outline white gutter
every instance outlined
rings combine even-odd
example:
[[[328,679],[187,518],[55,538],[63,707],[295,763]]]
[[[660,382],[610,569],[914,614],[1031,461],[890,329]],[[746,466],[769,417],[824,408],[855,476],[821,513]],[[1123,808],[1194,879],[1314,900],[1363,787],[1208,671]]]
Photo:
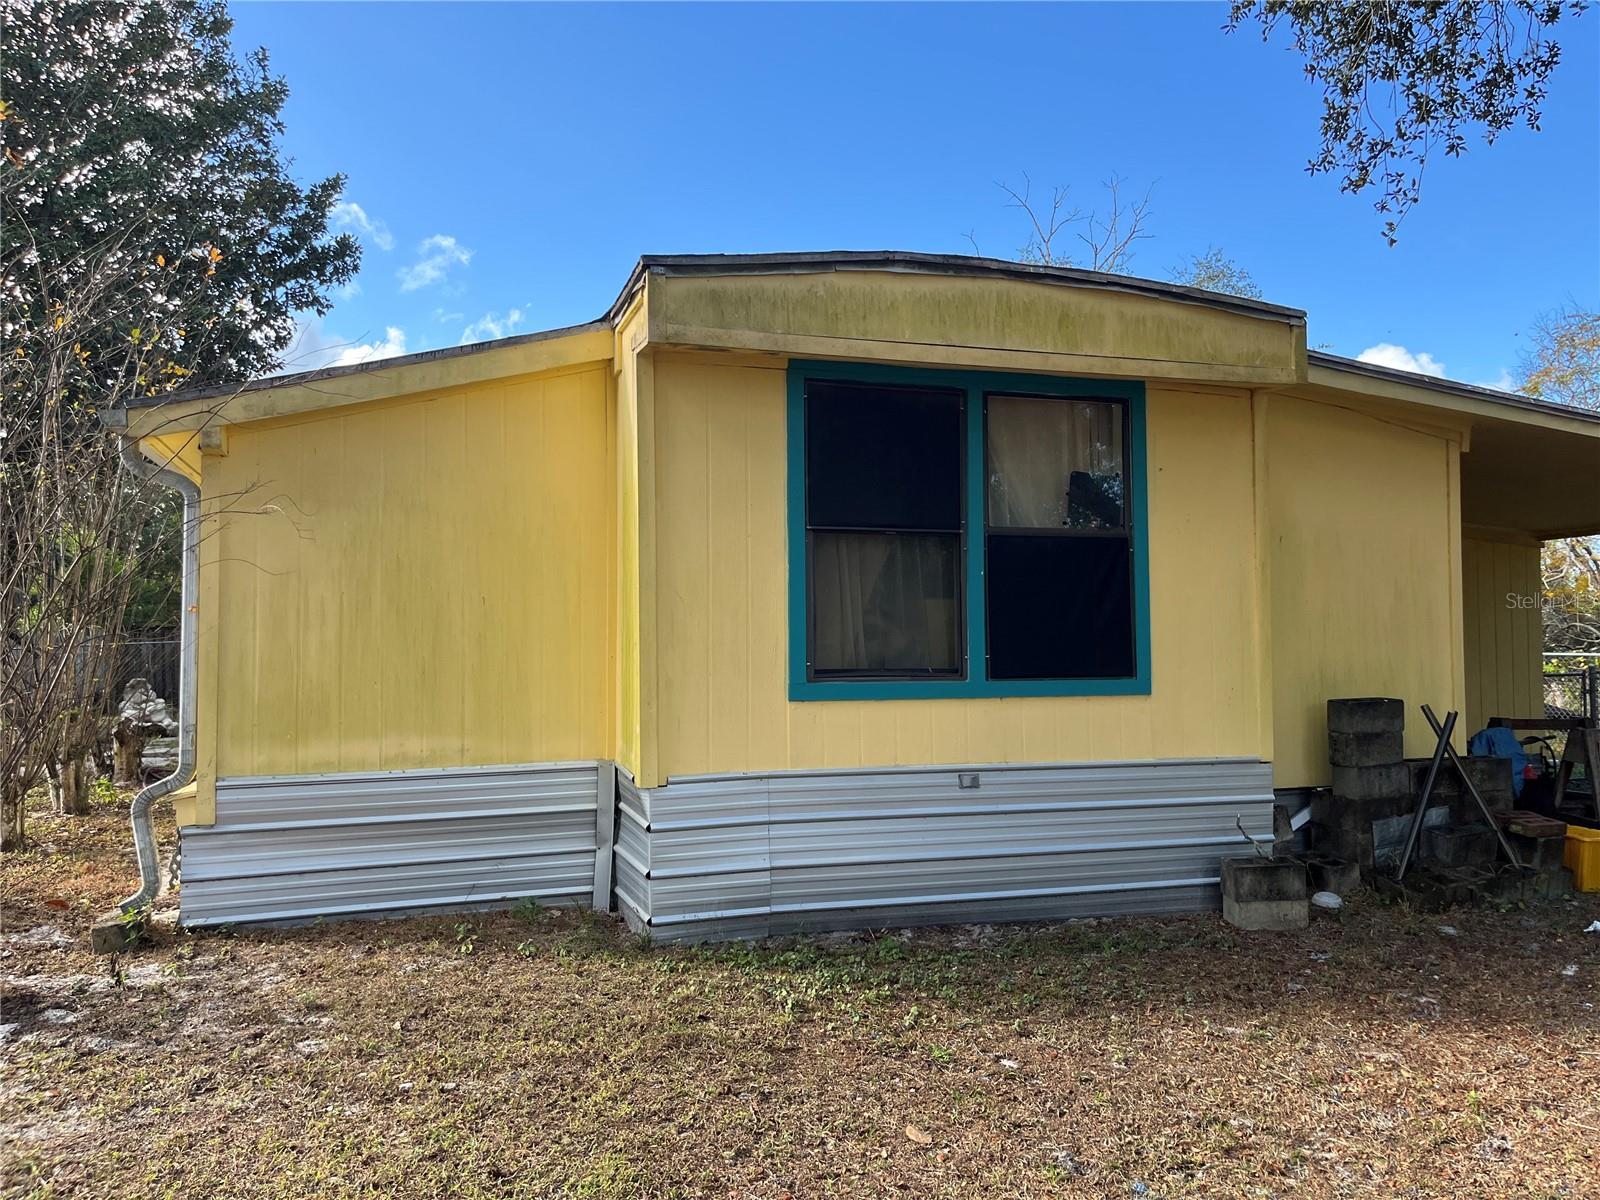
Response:
[[[148,909],[160,889],[160,870],[151,812],[154,802],[186,785],[193,778],[196,762],[195,740],[197,699],[196,628],[200,487],[181,473],[145,460],[134,438],[121,439],[121,462],[139,478],[173,488],[183,497],[179,691],[178,704],[178,759],[174,772],[142,789],[131,803],[130,819],[140,874],[140,888],[117,906],[126,915]]]

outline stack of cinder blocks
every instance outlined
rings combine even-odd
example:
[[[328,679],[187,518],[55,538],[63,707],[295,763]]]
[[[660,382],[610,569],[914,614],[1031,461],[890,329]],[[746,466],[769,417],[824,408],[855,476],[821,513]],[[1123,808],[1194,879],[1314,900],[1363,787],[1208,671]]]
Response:
[[[1501,850],[1495,829],[1487,821],[1456,770],[1446,760],[1438,774],[1430,799],[1430,810],[1447,809],[1447,819],[1425,827],[1416,854],[1421,870],[1406,877],[1408,899],[1423,907],[1441,907],[1497,897],[1507,889],[1520,898],[1523,886],[1521,873],[1513,870]],[[1491,811],[1510,810],[1514,796],[1510,759],[1487,757],[1457,757],[1463,771]],[[1415,792],[1420,800],[1430,759],[1407,760]]]
[[[1394,698],[1331,699],[1327,706],[1327,715],[1332,788],[1313,799],[1314,843],[1318,852],[1359,866],[1365,875],[1376,865],[1374,823],[1409,814],[1414,804],[1411,775],[1404,757],[1404,703]]]
[[[1461,756],[1459,760],[1479,793],[1492,810],[1510,810],[1514,803],[1514,791],[1511,773],[1511,760],[1502,758]],[[1453,822],[1483,822],[1482,814],[1462,784],[1458,775],[1447,761],[1442,765],[1433,790],[1433,802],[1448,805]],[[1431,760],[1423,758],[1406,760],[1413,795],[1420,796]]]
[[[1510,759],[1462,756],[1456,760],[1517,851],[1521,868],[1513,868],[1502,853],[1498,836],[1448,758],[1443,761],[1431,791],[1413,863],[1401,886],[1392,876],[1422,796],[1431,759],[1404,759],[1404,704],[1396,698],[1330,699],[1327,710],[1332,787],[1313,796],[1310,859],[1314,873],[1321,861],[1332,871],[1341,863],[1357,865],[1364,880],[1423,908],[1440,908],[1480,900],[1523,902],[1568,894],[1572,875],[1562,864],[1561,839],[1566,827],[1535,814],[1512,811],[1514,791]]]
[[[1524,870],[1520,872],[1503,871],[1497,876],[1492,897],[1504,903],[1524,903],[1538,900],[1562,898],[1571,894],[1574,886],[1573,872],[1563,864],[1567,827],[1564,822],[1535,813],[1506,807],[1495,811],[1495,818],[1514,849]]]

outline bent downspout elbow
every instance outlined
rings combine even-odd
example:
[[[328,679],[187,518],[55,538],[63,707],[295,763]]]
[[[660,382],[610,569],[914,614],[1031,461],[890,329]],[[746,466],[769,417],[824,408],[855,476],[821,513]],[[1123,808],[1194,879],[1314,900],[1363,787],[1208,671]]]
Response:
[[[196,617],[200,499],[200,486],[177,471],[147,461],[139,451],[136,439],[123,437],[120,449],[122,461],[138,478],[172,488],[183,498],[178,719],[178,758],[174,772],[144,787],[131,802],[130,819],[140,875],[140,888],[117,906],[124,914],[146,910],[155,899],[160,887],[160,870],[151,810],[154,802],[186,785],[194,777],[196,762]]]

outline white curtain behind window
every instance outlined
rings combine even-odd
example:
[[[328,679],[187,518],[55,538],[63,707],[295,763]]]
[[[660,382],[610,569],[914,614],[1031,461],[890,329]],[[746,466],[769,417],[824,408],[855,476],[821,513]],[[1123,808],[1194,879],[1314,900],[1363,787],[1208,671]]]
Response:
[[[992,396],[988,398],[987,425],[989,523],[992,527],[1057,528],[1071,525],[1067,496],[1073,471],[1120,478],[1122,466],[1121,407],[1107,402]]]
[[[841,533],[817,531],[812,537],[813,668],[820,671],[869,671],[922,670],[948,672],[959,670],[956,592],[957,536],[952,534]]]

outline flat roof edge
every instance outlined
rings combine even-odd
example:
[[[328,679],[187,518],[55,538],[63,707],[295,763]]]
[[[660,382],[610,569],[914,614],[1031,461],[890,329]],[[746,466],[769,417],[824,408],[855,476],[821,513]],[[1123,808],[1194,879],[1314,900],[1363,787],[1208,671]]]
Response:
[[[694,276],[781,274],[809,274],[843,270],[872,270],[952,276],[1002,278],[1039,283],[1084,287],[1189,303],[1258,318],[1276,320],[1302,327],[1307,320],[1304,310],[1166,282],[1060,266],[1036,264],[976,256],[899,251],[832,251],[756,254],[644,255],[607,315],[614,320],[647,273]]]
[[[386,370],[498,350],[592,332],[610,332],[612,326],[607,318],[589,322],[486,341],[422,351],[339,366],[324,367],[302,372],[264,377],[246,382],[208,385],[150,397],[142,397],[113,411],[125,411],[155,407],[162,405],[318,383],[381,370]]]
[[[1307,350],[1308,365],[1416,387],[1469,399],[1475,399],[1539,414],[1578,419],[1600,425],[1600,413],[1577,407],[1538,399],[1496,389],[1384,366],[1315,350]]]

